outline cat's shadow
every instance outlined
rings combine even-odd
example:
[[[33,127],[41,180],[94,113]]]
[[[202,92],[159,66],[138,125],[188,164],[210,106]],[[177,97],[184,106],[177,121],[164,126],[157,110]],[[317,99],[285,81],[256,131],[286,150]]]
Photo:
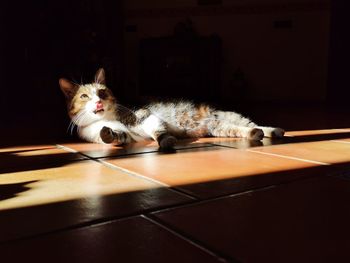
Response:
[[[132,143],[121,145],[116,145],[114,146],[119,148],[122,146],[124,150],[133,150],[137,149],[148,148],[148,147],[153,148],[156,144],[155,150],[160,153],[168,154],[175,153],[178,151],[176,150],[184,149],[188,149],[196,147],[196,144],[191,144],[198,141],[198,138],[187,138],[183,139],[179,139],[174,148],[160,148],[156,142],[152,140],[139,142]]]

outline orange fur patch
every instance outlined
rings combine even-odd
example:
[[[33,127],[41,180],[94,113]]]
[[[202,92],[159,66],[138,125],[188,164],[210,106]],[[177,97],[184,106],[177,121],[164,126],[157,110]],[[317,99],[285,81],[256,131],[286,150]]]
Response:
[[[207,105],[202,104],[202,105],[199,106],[196,113],[193,118],[195,121],[199,121],[209,116],[210,114],[210,107]]]

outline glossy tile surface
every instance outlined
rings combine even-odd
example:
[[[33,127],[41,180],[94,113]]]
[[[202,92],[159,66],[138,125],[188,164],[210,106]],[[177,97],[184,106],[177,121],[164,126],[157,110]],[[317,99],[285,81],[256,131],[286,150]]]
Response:
[[[58,167],[32,170],[14,173],[3,173],[0,177],[0,189],[4,192],[9,192],[8,198],[2,196],[0,204],[0,210],[10,209],[58,202],[90,197],[93,196],[99,196],[129,192],[135,192],[153,188],[158,188],[162,185],[129,175],[119,170],[112,169],[104,165],[94,161],[80,161]],[[18,186],[23,186],[22,192]],[[15,191],[10,195],[11,189]]]
[[[0,245],[1,261],[10,262],[34,261],[39,262],[170,262],[281,262],[348,262],[350,210],[348,206],[350,195],[350,129],[327,129],[321,123],[317,123],[320,130],[308,130],[308,125],[299,130],[289,131],[285,138],[277,140],[265,139],[259,143],[237,138],[203,138],[196,140],[179,141],[176,151],[166,153],[159,150],[155,142],[136,143],[125,146],[104,145],[79,142],[62,143],[54,141],[34,143],[0,149]],[[18,145],[18,142],[7,142],[7,145]],[[346,127],[349,125],[338,125],[334,127]]]
[[[213,140],[212,144],[215,146],[222,146],[232,148],[241,149],[245,149],[258,147],[267,146],[290,143],[292,141],[291,137],[287,137],[282,139],[278,139],[264,138],[263,140],[259,141],[255,141],[249,140],[242,138],[214,138],[217,140]]]
[[[350,138],[346,139],[343,139],[333,140],[334,142],[343,143],[350,143]]]
[[[241,262],[347,262],[350,258],[348,253],[350,246],[350,227],[349,223],[350,217],[349,203],[350,199],[350,181],[327,177],[303,180],[288,184],[235,196],[226,197],[210,201],[154,213],[156,217],[173,229],[185,234],[195,240],[200,240],[209,247]]]
[[[164,187],[157,183],[133,176],[119,170],[113,169],[95,161],[90,160],[77,162],[58,167],[33,170],[14,173],[5,173],[0,175],[0,233],[0,241],[47,232],[54,230],[105,218],[119,217],[156,208],[190,201],[189,198]]]
[[[286,131],[285,135],[288,136],[292,136],[296,137],[299,136],[318,135],[323,135],[328,134],[326,135],[349,134],[350,132],[350,128],[346,128],[342,129],[331,129],[313,130],[300,130],[290,131]]]
[[[283,179],[283,174],[278,178],[277,172],[283,172],[315,167],[319,165],[301,161],[275,157],[258,153],[254,153],[243,150],[231,149],[220,147],[212,147],[203,152],[201,148],[196,151],[179,151],[174,154],[146,154],[142,156],[135,156],[131,158],[112,158],[106,159],[106,162],[122,168],[136,174],[141,174],[155,180],[171,186],[186,190],[195,195],[204,197],[221,195],[238,191],[248,190],[256,187],[255,183],[260,186],[259,176],[277,174],[267,178],[266,182],[273,183],[273,177],[277,182]],[[231,179],[237,179],[236,183],[228,183],[226,188],[219,187],[219,183]],[[203,183],[213,182],[217,187],[212,188],[209,183],[205,195],[203,192]],[[285,179],[290,180],[294,173],[288,173]],[[196,186],[200,190],[196,193]],[[249,180],[244,180],[245,176]],[[252,177],[258,178],[256,181]]]
[[[283,144],[297,143],[314,142],[334,140],[342,140],[350,137],[350,129],[327,129],[323,130],[316,130],[294,131],[287,131],[284,138],[265,138],[261,141],[252,141],[240,138],[204,138],[198,140],[220,146],[229,147],[240,149],[254,148],[256,147],[269,146]]]
[[[89,157],[94,158],[99,158],[111,156],[124,156],[137,154],[144,153],[157,152],[159,151],[159,147],[157,143],[153,141],[146,141],[144,142],[132,143],[127,145],[121,146],[106,144],[96,144],[83,142],[81,143],[67,143],[59,144],[65,147],[69,150],[77,151]],[[207,147],[212,145],[207,143],[194,140],[179,140],[175,148],[178,149],[194,148],[201,147]]]
[[[320,162],[326,164],[337,164],[346,163],[350,162],[350,144],[340,143],[335,142],[331,141],[322,141],[316,142],[301,143],[281,145],[277,145],[269,147],[265,147],[255,148],[248,151],[258,152],[268,154],[272,154],[289,157],[302,159],[312,161]]]
[[[222,262],[214,256],[184,240],[161,227],[142,217],[130,218],[64,232],[27,240],[14,242],[7,244],[0,244],[0,252],[3,262],[103,262],[192,262],[198,262],[209,263]]]

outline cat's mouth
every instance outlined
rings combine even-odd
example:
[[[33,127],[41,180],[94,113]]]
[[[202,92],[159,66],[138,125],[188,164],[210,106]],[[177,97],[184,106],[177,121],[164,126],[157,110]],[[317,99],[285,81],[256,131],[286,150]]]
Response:
[[[103,107],[102,109],[98,109],[94,110],[94,112],[95,114],[104,112],[104,111]]]
[[[94,111],[95,114],[99,113],[104,112],[104,108],[102,102],[100,101],[99,100],[96,104],[96,109]]]

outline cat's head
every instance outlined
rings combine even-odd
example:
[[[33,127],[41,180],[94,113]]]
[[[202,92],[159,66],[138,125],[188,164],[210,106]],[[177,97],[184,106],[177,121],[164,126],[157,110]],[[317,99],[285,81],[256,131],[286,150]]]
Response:
[[[105,86],[105,73],[103,69],[99,69],[96,73],[94,82],[90,84],[85,84],[79,85],[71,82],[66,79],[62,78],[59,81],[60,87],[66,98],[68,113],[73,123],[79,126],[85,126],[99,120],[110,120],[115,119],[116,105],[116,101],[110,89]]]

